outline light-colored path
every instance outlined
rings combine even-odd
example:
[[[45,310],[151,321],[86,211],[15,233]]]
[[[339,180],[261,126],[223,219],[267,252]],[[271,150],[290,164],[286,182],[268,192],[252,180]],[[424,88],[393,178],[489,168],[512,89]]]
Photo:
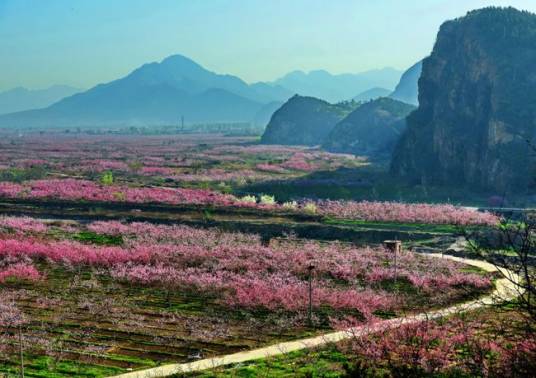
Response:
[[[184,373],[204,370],[222,366],[265,358],[279,355],[294,351],[315,347],[337,342],[353,337],[363,335],[384,329],[396,327],[405,324],[418,322],[430,319],[434,319],[457,313],[479,308],[483,306],[514,298],[519,295],[513,282],[519,282],[519,277],[510,271],[503,271],[510,279],[503,278],[496,281],[496,288],[491,294],[477,300],[426,313],[383,321],[377,323],[373,325],[366,325],[342,331],[330,333],[319,336],[282,343],[253,350],[236,353],[224,356],[204,359],[188,363],[164,365],[159,367],[127,373],[116,376],[118,378],[141,378],[164,377],[180,373]],[[477,267],[489,272],[494,272],[498,269],[493,265],[484,261],[465,259],[446,255],[442,257]],[[443,258],[437,254],[429,254],[434,257]]]

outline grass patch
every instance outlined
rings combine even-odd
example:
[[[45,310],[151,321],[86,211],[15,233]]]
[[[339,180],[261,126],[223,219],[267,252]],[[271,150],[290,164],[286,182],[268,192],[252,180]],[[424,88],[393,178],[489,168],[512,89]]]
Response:
[[[411,223],[383,222],[359,220],[350,220],[327,218],[322,222],[331,225],[335,225],[356,226],[364,228],[368,228],[386,230],[413,231],[424,231],[432,233],[457,234],[461,233],[460,227],[455,225],[441,224]],[[466,231],[470,227],[465,227]]]
[[[100,245],[110,245],[115,246],[123,244],[123,239],[121,235],[110,235],[100,234],[90,231],[82,231],[72,235],[73,239],[83,243],[93,244]]]
[[[73,377],[105,377],[120,374],[127,370],[117,367],[104,366],[92,364],[88,364],[76,361],[63,360],[55,363],[52,358],[44,356],[25,356],[26,361],[25,366],[25,376],[29,377],[60,378],[68,376]],[[0,372],[11,378],[20,376],[20,368],[17,361],[0,361]]]
[[[329,347],[321,350],[307,350],[295,352],[276,357],[253,361],[215,369],[210,371],[187,374],[178,374],[174,376],[175,378],[182,377],[200,377],[204,378],[221,377],[239,377],[243,378],[266,377],[286,378],[295,377],[323,377],[327,378],[340,377],[344,375],[344,366],[349,360],[347,356],[340,352],[334,347]]]

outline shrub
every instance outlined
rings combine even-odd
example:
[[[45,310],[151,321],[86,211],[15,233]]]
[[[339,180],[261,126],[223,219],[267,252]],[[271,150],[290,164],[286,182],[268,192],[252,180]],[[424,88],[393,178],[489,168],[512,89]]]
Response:
[[[239,202],[246,203],[256,203],[257,200],[255,196],[251,195],[247,195],[245,196],[240,198],[239,201]]]
[[[113,175],[111,171],[104,172],[100,180],[103,185],[112,185],[114,181],[114,179]]]
[[[276,203],[275,198],[274,196],[266,195],[261,195],[260,198],[260,203],[264,205],[275,205]]]
[[[309,202],[304,205],[303,210],[307,213],[312,214],[316,214],[317,212],[317,208],[316,204],[312,203],[313,202]]]
[[[296,201],[291,201],[283,203],[282,207],[285,209],[290,209],[294,210],[297,209],[298,205]]]

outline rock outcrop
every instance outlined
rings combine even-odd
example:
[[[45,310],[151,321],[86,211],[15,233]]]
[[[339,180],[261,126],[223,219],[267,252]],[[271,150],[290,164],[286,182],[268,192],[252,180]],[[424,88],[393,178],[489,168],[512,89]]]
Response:
[[[327,138],[323,146],[327,150],[333,152],[338,152],[349,153],[377,158],[390,157],[393,149],[401,134],[404,130],[406,125],[405,118],[411,111],[415,110],[414,106],[395,100],[388,98],[379,98],[379,99],[371,101],[360,106],[335,126]]]
[[[399,142],[393,156],[391,168],[393,173],[416,184],[464,186],[474,189],[492,190],[501,193],[526,193],[532,184],[534,173],[534,152],[527,141],[533,141],[536,133],[536,15],[511,8],[487,8],[468,13],[465,17],[444,23],[441,27],[431,56],[425,59],[419,83],[419,108],[408,117],[406,130]]]
[[[336,124],[356,107],[357,103],[349,102],[334,104],[312,97],[307,97],[296,95],[290,99],[279,109],[274,113],[261,139],[261,143],[268,144],[297,145],[308,145],[312,146],[321,144]]]

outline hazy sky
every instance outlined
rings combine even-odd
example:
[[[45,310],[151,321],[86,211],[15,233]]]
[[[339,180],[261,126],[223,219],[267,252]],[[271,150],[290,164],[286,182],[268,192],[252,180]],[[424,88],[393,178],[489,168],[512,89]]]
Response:
[[[490,5],[509,5],[536,12],[536,0],[257,0],[0,0],[0,90],[21,86],[41,88],[54,84],[67,84],[80,87],[88,87],[123,76],[143,63],[160,60],[167,56],[178,53],[188,56],[207,68],[217,72],[234,74],[249,82],[273,79],[295,69],[309,70],[322,68],[334,73],[361,71],[389,66],[404,69],[430,53],[439,25],[445,20],[464,15],[468,10]]]

